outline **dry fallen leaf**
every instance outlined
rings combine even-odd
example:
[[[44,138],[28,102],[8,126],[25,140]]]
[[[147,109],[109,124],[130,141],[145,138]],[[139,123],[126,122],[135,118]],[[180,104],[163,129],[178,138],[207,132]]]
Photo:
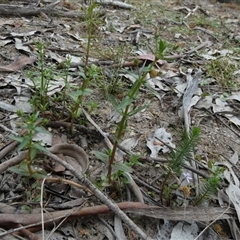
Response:
[[[27,65],[29,65],[33,64],[36,60],[36,58],[35,57],[31,57],[21,56],[19,57],[12,63],[8,65],[4,66],[0,66],[0,71],[3,72],[14,72],[19,70],[23,68]]]

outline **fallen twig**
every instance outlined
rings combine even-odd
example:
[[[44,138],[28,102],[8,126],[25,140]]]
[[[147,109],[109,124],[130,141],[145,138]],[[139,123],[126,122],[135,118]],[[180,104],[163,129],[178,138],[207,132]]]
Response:
[[[135,7],[134,6],[123,2],[112,0],[96,0],[96,4],[97,3],[101,5],[105,5],[103,6],[110,5],[116,7],[122,8],[125,9],[135,9]]]
[[[3,16],[7,17],[11,17],[15,16],[20,17],[25,16],[23,17],[36,16],[40,15],[43,13],[47,15],[53,16],[56,17],[61,17],[78,18],[83,19],[84,17],[84,15],[78,12],[66,12],[61,10],[55,9],[53,8],[61,1],[57,1],[55,2],[40,8],[38,7],[34,7],[30,6],[26,7],[20,7],[16,5],[14,5],[0,4],[0,15]],[[99,14],[102,15],[102,14],[103,13]]]
[[[76,218],[100,214],[106,214],[111,213],[111,209],[105,205],[96,206],[83,208],[77,211],[69,210],[65,210],[54,212],[48,213],[44,213],[43,219],[44,217],[45,226],[52,226],[60,221],[67,216],[67,219],[71,219]],[[16,227],[20,224],[25,225],[25,228],[34,227],[34,231],[38,231],[41,227],[41,214],[0,214],[0,225],[4,227]],[[138,209],[143,208],[147,209],[151,209],[152,207],[145,204],[137,202],[121,202],[123,203],[114,204],[119,210],[121,212],[125,215],[120,209],[124,210],[137,208]],[[144,233],[140,235],[142,239],[150,240],[151,238]],[[7,232],[1,233],[0,237],[4,236],[10,233],[8,230]],[[23,229],[22,226],[21,228],[17,228],[11,231],[11,233]],[[139,230],[138,226],[136,226],[136,229],[131,228],[137,233]]]

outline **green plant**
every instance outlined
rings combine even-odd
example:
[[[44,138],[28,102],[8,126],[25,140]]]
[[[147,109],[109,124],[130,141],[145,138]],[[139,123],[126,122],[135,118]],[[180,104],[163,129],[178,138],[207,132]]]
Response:
[[[108,48],[101,47],[103,48],[98,48],[97,52],[100,58],[106,59],[110,59],[112,61],[117,64],[116,65],[114,71],[110,70],[110,72],[106,67],[104,71],[105,72],[101,71],[98,78],[95,78],[95,81],[91,81],[91,85],[95,86],[101,90],[104,94],[106,98],[107,96],[112,95],[117,95],[127,91],[127,84],[125,80],[124,82],[124,77],[123,71],[121,66],[123,62],[123,60],[129,57],[129,54],[131,54],[132,50],[127,44],[122,43],[118,46],[113,48],[109,46],[108,45]]]
[[[80,88],[77,88],[77,90],[71,93],[69,96],[73,99],[74,103],[71,108],[71,113],[72,117],[71,121],[71,125],[73,125],[73,121],[81,114],[81,107],[83,103],[83,97],[92,93],[92,90],[88,88],[89,82],[93,80],[94,78],[98,77],[99,72],[97,66],[93,65],[92,64],[89,68],[89,60],[91,45],[92,40],[94,36],[93,35],[94,30],[96,22],[94,10],[95,9],[97,5],[95,1],[91,0],[89,5],[87,9],[86,19],[87,19],[88,30],[86,51],[84,67],[83,71],[80,69],[79,75],[82,77],[82,83]]]
[[[93,91],[89,88],[88,87],[90,81],[93,81],[101,76],[101,73],[100,68],[94,65],[91,65],[88,69],[87,75],[86,76],[83,69],[80,69],[79,71],[79,75],[82,77],[83,81],[82,85],[80,87],[78,86],[72,86],[72,89],[76,88],[74,89],[76,90],[71,91],[68,93],[69,97],[71,97],[73,101],[73,104],[70,105],[70,110],[69,108],[72,118],[72,125],[75,118],[76,119],[81,113],[81,108],[83,105],[83,97],[86,96],[90,95]]]
[[[45,60],[45,56],[44,43],[38,42],[40,43],[35,43],[37,47],[39,60],[38,63],[37,68],[34,70],[28,71],[28,76],[31,81],[32,81],[33,85],[33,90],[35,93],[33,97],[30,101],[30,103],[34,106],[36,110],[45,111],[49,108],[50,104],[49,102],[48,91],[49,84],[52,79],[53,79],[54,71],[55,69],[53,65],[49,66],[46,66],[44,60]]]
[[[143,166],[143,164],[142,164],[138,161],[139,157],[135,155],[129,155],[129,161],[125,162],[115,162],[112,166],[112,175],[111,173],[112,181],[113,183],[119,182],[120,187],[121,186],[124,185],[129,182],[129,173],[133,172],[132,171],[132,167],[138,165]],[[109,164],[109,159],[111,156],[111,151],[107,149],[105,153],[97,151],[93,151],[93,152],[98,159],[99,159],[107,165]],[[97,186],[100,188],[106,187],[111,185],[107,176],[105,175],[101,175],[101,179],[100,183],[97,183]]]
[[[155,36],[157,45],[156,51],[156,55],[158,59],[164,59],[164,55],[167,48],[167,42],[165,40],[159,39],[159,36],[157,35]]]
[[[164,40],[160,38],[160,34],[157,31],[154,36],[155,43],[155,47],[154,51],[149,45],[149,47],[152,53],[154,53],[157,59],[164,59],[165,54],[167,49],[167,42]]]
[[[94,101],[89,101],[86,106],[87,110],[88,110],[89,114],[94,114],[99,106],[99,103],[98,103]]]
[[[223,87],[227,88],[236,87],[238,86],[237,82],[235,81],[235,77],[233,73],[238,69],[238,66],[233,62],[229,59],[225,57],[221,57],[210,61],[210,63],[208,63],[207,70],[207,74],[215,79],[217,83]]]
[[[153,63],[147,67],[142,67],[142,72],[139,76],[135,76],[136,80],[126,95],[119,103],[111,96],[109,96],[109,99],[115,109],[121,116],[121,120],[117,126],[115,133],[115,139],[112,150],[110,150],[106,153],[94,152],[97,157],[101,160],[108,164],[108,170],[107,174],[108,184],[110,184],[118,179],[122,176],[128,178],[126,174],[131,172],[131,168],[128,167],[133,165],[138,164],[138,159],[136,156],[132,156],[129,165],[124,163],[114,161],[115,156],[118,145],[124,135],[127,127],[128,118],[134,115],[148,106],[148,104],[138,107],[134,106],[134,102],[137,98],[140,87],[145,84],[145,80],[146,76],[151,70]]]
[[[145,166],[140,162],[139,161],[139,156],[131,154],[129,156],[129,162],[128,160],[127,164],[129,167],[138,166]]]
[[[106,78],[102,77],[96,78],[96,79],[92,84],[99,88],[103,93],[105,97],[109,97],[107,96],[112,95],[117,96],[118,94],[122,95],[121,94],[126,91],[126,84],[119,75],[119,72],[115,71],[110,77]]]
[[[63,63],[64,79],[65,86],[62,93],[61,97],[62,107],[61,118],[63,118],[64,112],[67,108],[67,92],[71,87],[70,83],[69,82],[69,71],[71,63],[71,58],[67,58],[67,60]]]
[[[113,160],[115,160],[115,156],[117,149],[118,144],[119,144],[123,137],[127,128],[128,119],[142,110],[146,108],[148,104],[138,107],[134,105],[134,102],[138,96],[139,90],[143,85],[147,86],[145,79],[147,75],[151,72],[152,68],[155,64],[159,58],[164,58],[165,51],[167,47],[166,41],[159,39],[159,35],[156,34],[155,38],[158,43],[154,52],[156,53],[155,60],[149,65],[146,68],[145,65],[141,68],[141,72],[137,75],[131,74],[135,76],[135,81],[122,100],[118,103],[110,94],[109,100],[112,104],[115,110],[121,115],[121,119],[117,126],[115,133],[115,140],[112,148],[108,155],[101,156],[100,160],[101,159],[108,159],[108,169],[107,176],[109,185],[112,182],[112,171],[118,163]],[[136,59],[136,66],[140,65],[138,59]]]
[[[115,162],[112,166],[113,171],[112,172],[112,177],[113,181],[118,181],[121,176],[123,181],[124,179],[124,183],[126,183],[128,178],[128,177],[127,173],[131,173],[132,171],[131,167],[126,164],[127,163],[119,162]],[[106,150],[106,152],[93,151],[93,152],[96,157],[107,165],[109,164],[109,159],[111,156],[111,152],[110,150]],[[107,177],[106,175],[102,175],[101,178],[101,183],[98,185],[103,187],[110,186],[111,184],[111,182],[109,182]]]
[[[140,88],[145,82],[146,75],[151,71],[152,65],[148,65],[150,66],[142,68],[142,73],[138,76],[137,76],[136,80],[130,89],[127,94],[119,104],[114,98],[109,96],[109,99],[111,102],[116,111],[121,115],[121,120],[117,126],[117,128],[115,134],[115,139],[111,153],[109,159],[108,171],[107,176],[108,176],[109,184],[111,181],[112,167],[114,163],[115,154],[117,149],[118,144],[121,140],[124,135],[125,132],[127,127],[128,118],[134,115],[148,106],[147,104],[139,107],[134,106],[134,101],[137,97]]]
[[[200,192],[199,194],[194,201],[194,204],[197,205],[201,204],[204,200],[208,199],[209,197],[217,192],[217,189],[222,178],[223,173],[224,169],[221,167],[215,167],[213,166],[211,170],[212,170],[212,174],[200,185]]]
[[[11,171],[24,176],[28,176],[36,178],[45,177],[46,177],[46,173],[42,170],[32,168],[32,163],[38,152],[39,151],[47,151],[47,149],[41,145],[41,142],[32,140],[37,132],[47,132],[43,127],[39,126],[40,122],[42,125],[45,121],[43,119],[39,117],[39,112],[34,113],[28,116],[26,116],[20,111],[18,111],[18,115],[21,117],[23,122],[22,127],[25,131],[25,132],[26,133],[21,136],[11,136],[12,139],[15,140],[20,143],[17,150],[19,151],[25,149],[27,150],[26,156],[24,160],[17,166],[11,167],[10,169]]]
[[[198,127],[194,127],[190,130],[189,135],[185,130],[184,132],[181,140],[179,145],[170,153],[170,158],[167,163],[167,172],[165,173],[165,177],[162,183],[162,185],[160,194],[160,198],[162,205],[163,203],[164,193],[169,177],[173,174],[180,175],[182,171],[182,166],[185,162],[190,160],[192,156],[192,153],[194,149],[197,145],[200,139],[200,128]],[[168,189],[168,194],[170,194]],[[168,195],[169,199],[170,195]]]

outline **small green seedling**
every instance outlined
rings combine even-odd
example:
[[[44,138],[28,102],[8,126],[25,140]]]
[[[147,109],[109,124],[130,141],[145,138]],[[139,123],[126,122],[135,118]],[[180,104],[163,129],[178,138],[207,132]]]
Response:
[[[54,65],[48,66],[45,65],[45,54],[44,43],[38,42],[40,43],[36,43],[38,54],[39,60],[36,69],[29,71],[28,72],[28,76],[31,81],[32,81],[33,85],[32,89],[34,92],[34,94],[30,102],[34,107],[36,110],[45,111],[49,109],[50,103],[48,94],[48,90],[50,82],[53,78],[55,69]]]
[[[38,132],[45,132],[49,133],[42,127],[38,125],[41,123],[42,125],[45,121],[43,119],[39,117],[39,112],[34,113],[28,116],[24,116],[22,112],[19,111],[18,114],[22,119],[23,121],[22,129],[25,129],[26,133],[21,136],[11,136],[12,139],[15,140],[20,143],[20,144],[17,149],[18,151],[25,150],[27,151],[25,159],[17,166],[11,167],[10,170],[18,174],[25,176],[33,177],[35,178],[46,177],[46,174],[44,170],[38,169],[32,167],[32,163],[34,159],[39,151],[47,152],[48,150],[44,147],[42,146],[41,142],[37,142],[33,141],[34,135]]]
[[[112,172],[111,176],[112,182],[120,182],[120,185],[124,185],[128,183],[129,183],[129,173],[132,173],[132,167],[135,166],[140,165],[138,166],[143,166],[143,164],[142,164],[138,161],[139,157],[135,155],[130,155],[129,157],[129,161],[127,162],[114,162],[114,164],[112,166]],[[105,153],[97,151],[93,151],[94,155],[108,166],[109,162],[109,158],[111,157],[111,151],[107,149]],[[101,177],[101,181],[100,185],[98,182],[98,186],[101,187],[106,187],[111,186],[111,183],[109,183],[109,180],[107,176],[106,175],[102,175]]]
[[[210,61],[207,67],[207,74],[216,80],[217,83],[221,86],[225,88],[233,88],[238,86],[239,85],[236,80],[236,76],[234,76],[234,71],[235,71],[240,67],[230,59],[225,57],[221,57]]]
[[[164,180],[163,179],[160,195],[160,199],[162,204],[163,204],[163,200],[165,194],[166,197],[166,193],[165,189],[167,185],[167,182],[170,176],[174,174],[179,175],[182,173],[183,165],[185,162],[190,160],[192,156],[192,153],[194,149],[197,145],[200,139],[200,128],[198,127],[193,127],[190,132],[189,134],[185,131],[183,134],[182,139],[180,143],[170,154],[170,158],[167,163],[167,167],[168,171],[166,172]],[[169,194],[167,201],[168,199],[169,201],[170,195]],[[169,193],[169,189],[167,192]]]
[[[224,168],[220,167],[212,166],[211,171],[212,169],[212,171],[211,175],[200,184],[200,191],[199,195],[195,198],[194,203],[196,205],[198,205],[205,201],[209,199],[212,195],[217,193],[217,189],[221,181],[223,176]]]

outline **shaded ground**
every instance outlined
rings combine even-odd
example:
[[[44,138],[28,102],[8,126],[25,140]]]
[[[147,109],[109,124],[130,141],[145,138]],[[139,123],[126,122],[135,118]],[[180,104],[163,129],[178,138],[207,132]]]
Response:
[[[104,132],[114,135],[118,116],[107,97],[110,94],[120,101],[132,84],[128,72],[138,74],[140,69],[133,66],[123,67],[112,65],[128,61],[137,55],[156,54],[155,33],[159,34],[159,39],[167,41],[167,48],[163,56],[168,60],[156,70],[159,78],[151,85],[158,92],[154,94],[143,86],[135,103],[138,107],[150,100],[149,107],[130,118],[124,139],[133,138],[137,146],[125,145],[141,157],[150,157],[150,151],[146,144],[148,140],[158,128],[163,127],[172,135],[174,145],[178,145],[181,138],[181,132],[184,128],[184,122],[178,112],[182,105],[182,99],[186,86],[181,91],[176,89],[194,76],[199,69],[203,72],[199,85],[201,90],[198,94],[202,100],[210,95],[212,101],[207,110],[195,103],[192,107],[190,125],[201,127],[201,139],[194,154],[196,160],[204,165],[198,168],[206,173],[211,173],[205,169],[213,164],[220,165],[228,161],[236,153],[240,152],[239,122],[225,117],[227,113],[213,114],[213,112],[225,111],[225,105],[217,111],[213,110],[219,100],[229,104],[234,103],[231,109],[234,113],[238,112],[239,98],[230,98],[239,92],[239,57],[240,51],[239,6],[201,1],[201,5],[194,4],[189,1],[150,1],[143,3],[136,1],[128,1],[137,9],[127,10],[110,6],[100,6],[97,10],[105,13],[95,20],[90,53],[90,61],[100,65],[101,73],[98,78],[93,78],[89,86],[95,92],[85,98],[86,108],[92,118]],[[37,57],[37,49],[34,42],[44,42],[45,52],[44,60],[47,67],[59,65],[55,73],[61,75],[61,60],[65,59],[67,54],[81,58],[80,67],[85,60],[89,22],[82,19],[48,17],[44,15],[27,18],[0,18],[1,45],[0,56],[2,67],[10,64],[20,55]],[[40,183],[6,171],[0,175],[0,202],[16,207],[13,212],[24,213],[40,211],[38,205]],[[83,147],[91,160],[86,176],[99,187],[101,183],[101,176],[106,174],[106,165],[95,157],[92,151],[102,151],[107,147],[83,114],[75,123],[86,127],[85,131],[70,131],[63,127],[48,129],[52,134],[67,137],[67,141]],[[53,235],[52,239],[115,239],[109,228],[118,229],[118,225],[114,227],[112,215],[101,218],[95,217],[75,220],[60,227]],[[149,162],[145,159],[140,159],[143,166],[134,166],[132,175],[142,191],[146,203],[161,206],[159,194],[166,169],[161,161]],[[17,98],[13,99],[16,95],[33,96],[28,87],[22,86],[28,79],[27,70],[37,71],[36,65],[39,60],[39,56],[34,66],[29,66],[24,70],[12,73],[0,70],[0,90],[1,102],[13,104],[20,103]],[[99,205],[100,201],[91,195],[74,187],[70,187],[65,184],[48,185],[44,201],[49,212],[61,203],[69,202],[68,208],[73,207],[71,201],[82,197],[86,199],[84,206]],[[169,187],[177,182],[179,186],[172,191],[170,202],[164,201],[165,207],[188,206],[193,205],[196,186],[192,182],[187,187],[192,194],[186,197],[181,191],[179,182],[184,180],[182,175],[173,177],[168,183]],[[237,239],[238,234],[233,234],[234,225],[236,218],[232,217],[233,220],[222,220],[213,225],[204,239],[210,239],[210,232],[214,235],[214,239]],[[114,187],[101,188],[107,196],[117,202],[137,200],[127,187],[123,187],[117,181]],[[149,217],[132,215],[134,221],[147,235],[160,240],[160,236],[156,237],[159,221]],[[227,201],[220,202],[220,195],[211,195],[203,206],[215,207],[228,205]],[[52,121],[59,120],[52,112],[61,108],[61,102],[53,101],[49,112],[43,112],[42,116]],[[14,114],[0,105],[0,118],[3,125],[10,128],[10,117]],[[86,13],[87,4],[62,2],[61,8],[71,12],[78,4],[82,12]],[[73,83],[81,83],[77,67],[69,68]],[[138,239],[137,235],[124,224],[124,231],[127,239]],[[5,146],[9,139],[9,132],[1,129],[1,146]],[[77,180],[69,172],[51,174],[75,181]],[[57,82],[55,89],[57,95],[62,91],[60,79],[54,77]],[[17,153],[13,151],[1,159],[2,163]],[[157,155],[161,159],[167,159],[168,155],[161,152]],[[207,225],[198,223],[198,233]],[[233,168],[237,177],[239,176],[237,163]],[[208,40],[208,43],[201,48],[196,48]],[[98,64],[105,60],[110,65]],[[224,62],[213,61],[222,57]],[[205,178],[201,177],[199,182],[204,182]],[[162,143],[154,141],[155,146]],[[220,188],[226,190],[224,183]],[[230,67],[229,61],[235,65]],[[173,226],[178,224],[174,221]]]

